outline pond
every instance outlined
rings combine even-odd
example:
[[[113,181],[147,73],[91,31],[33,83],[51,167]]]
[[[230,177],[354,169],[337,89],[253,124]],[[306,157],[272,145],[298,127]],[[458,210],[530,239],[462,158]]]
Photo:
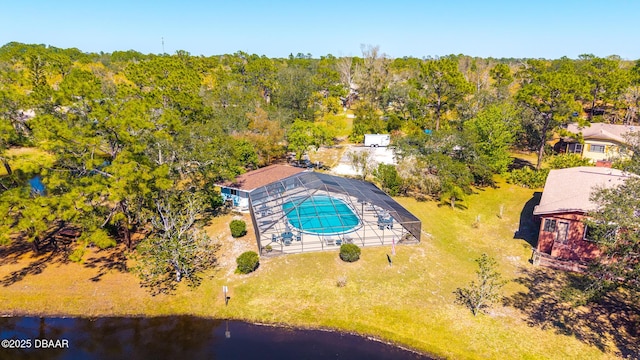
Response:
[[[426,356],[362,337],[348,334],[315,330],[299,330],[250,324],[245,322],[209,319],[187,316],[145,318],[54,318],[14,317],[0,318],[0,359],[273,359],[429,359]]]
[[[32,192],[34,192],[37,194],[44,194],[45,188],[45,187],[40,176],[38,175],[29,180],[28,182]]]

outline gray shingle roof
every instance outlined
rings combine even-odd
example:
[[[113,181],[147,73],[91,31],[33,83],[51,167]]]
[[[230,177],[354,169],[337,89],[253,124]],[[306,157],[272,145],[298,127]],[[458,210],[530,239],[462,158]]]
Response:
[[[572,168],[551,170],[545,184],[540,204],[535,207],[533,214],[537,215],[572,212],[581,212],[586,213],[596,209],[596,204],[590,201],[590,195],[597,188],[611,188],[622,184],[631,175],[620,170],[603,167],[576,167]]]
[[[633,132],[637,132],[640,128],[626,125],[618,125],[602,123],[593,123],[585,127],[581,127],[576,123],[567,124],[567,131],[577,134],[581,133],[584,139],[595,139],[615,141],[619,143],[626,143],[625,139],[625,135]]]

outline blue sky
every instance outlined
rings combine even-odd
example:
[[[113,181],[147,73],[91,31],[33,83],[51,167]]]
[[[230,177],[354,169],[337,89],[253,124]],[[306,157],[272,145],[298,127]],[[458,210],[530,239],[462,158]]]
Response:
[[[617,55],[630,60],[640,59],[640,0],[576,1],[572,0],[502,1],[495,0],[385,1],[335,0],[295,1],[276,0],[266,1],[172,1],[164,0],[150,1],[4,0],[0,8],[0,45],[11,41],[44,44],[60,47],[75,47],[87,52],[108,52],[132,49],[145,53],[162,53],[162,38],[165,52],[174,54],[176,50],[185,50],[194,55],[213,55],[231,53],[240,50],[270,57],[285,57],[292,53],[309,53],[316,57],[329,54],[337,56],[361,56],[361,44],[379,46],[381,51],[391,57],[413,56],[418,57],[457,54],[485,57],[577,58],[580,54],[590,53],[599,56]]]

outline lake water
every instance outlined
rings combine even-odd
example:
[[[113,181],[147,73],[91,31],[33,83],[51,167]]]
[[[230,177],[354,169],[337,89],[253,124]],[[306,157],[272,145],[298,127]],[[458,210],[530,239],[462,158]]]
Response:
[[[43,194],[45,190],[45,187],[40,176],[38,175],[29,180],[28,182],[30,187],[32,191],[38,194]]]
[[[20,317],[0,318],[0,359],[280,359],[428,359],[428,357],[355,335],[313,330],[298,330],[249,324],[243,322],[208,319],[186,316],[147,318],[46,318]]]

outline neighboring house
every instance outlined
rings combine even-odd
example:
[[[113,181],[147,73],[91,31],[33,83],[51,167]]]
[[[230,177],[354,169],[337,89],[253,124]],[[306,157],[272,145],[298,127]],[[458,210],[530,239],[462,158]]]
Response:
[[[580,127],[577,123],[572,123],[567,126],[567,131],[576,134],[581,134],[584,142],[582,143],[572,138],[563,138],[559,143],[559,150],[563,152],[580,154],[584,158],[590,159],[595,161],[602,160],[613,160],[631,156],[630,152],[624,149],[626,142],[625,136],[639,130],[637,127],[625,125],[617,125],[602,123],[593,123],[584,127]]]
[[[304,171],[305,169],[284,165],[272,165],[248,172],[237,177],[235,181],[219,184],[222,196],[225,201],[231,203],[236,209],[248,211],[249,207],[249,192],[259,187]]]
[[[537,248],[535,252],[534,263],[551,266],[562,267],[553,261],[566,261],[578,264],[597,258],[601,254],[598,245],[589,238],[589,231],[583,220],[587,217],[589,212],[595,210],[597,205],[590,200],[591,193],[599,188],[610,188],[621,184],[631,175],[620,170],[603,167],[576,167],[564,169],[551,170],[547,178],[540,203],[534,208],[533,215],[541,219]],[[578,270],[576,265],[572,270]]]

